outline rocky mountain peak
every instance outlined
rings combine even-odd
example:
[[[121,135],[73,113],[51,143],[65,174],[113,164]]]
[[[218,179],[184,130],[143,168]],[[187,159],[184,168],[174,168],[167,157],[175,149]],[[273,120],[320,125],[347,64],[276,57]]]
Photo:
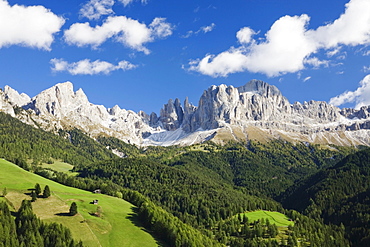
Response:
[[[227,124],[235,124],[239,125],[242,121],[271,121],[284,118],[288,114],[291,112],[291,107],[289,102],[274,85],[272,86],[262,81],[252,80],[245,85],[237,88],[231,86],[227,86],[223,84],[219,86],[212,86],[206,90],[204,92],[199,101],[199,105],[192,117],[191,123],[190,130],[195,132],[198,128],[205,129],[212,129],[221,127]]]
[[[162,124],[163,128],[167,130],[174,130],[179,128],[183,122],[184,112],[180,102],[178,98],[176,98],[174,102],[171,98],[164,106],[161,110],[159,120]]]
[[[1,89],[0,91],[0,111],[4,112],[5,113],[9,114],[13,117],[15,116],[15,112],[13,107],[7,98],[5,94]]]
[[[279,89],[275,86],[269,84],[263,81],[253,79],[243,86],[237,88],[240,94],[241,93],[245,93],[249,92],[254,94],[258,94],[265,97],[278,96],[282,96],[282,95]]]
[[[189,100],[187,96],[184,101],[184,113],[187,115],[189,115],[193,114],[196,109],[196,107],[192,104],[189,102]]]
[[[171,145],[178,144],[185,145],[215,138],[228,138],[234,140],[242,140],[258,136],[258,138],[281,138],[320,143],[333,143],[341,145],[370,145],[370,106],[365,106],[358,110],[352,109],[340,109],[323,101],[313,101],[291,104],[276,87],[260,80],[252,80],[243,86],[237,87],[222,85],[209,87],[201,96],[197,107],[191,104],[187,97],[182,107],[179,99],[169,100],[162,108],[158,117],[155,113],[149,115],[141,111],[137,113],[129,110],[122,109],[117,105],[109,109],[103,106],[91,104],[81,88],[75,92],[71,82],[60,83],[42,92],[31,99],[26,94],[21,94],[7,85],[0,93],[0,110],[10,114],[29,124],[40,126],[45,129],[54,131],[58,129],[74,127],[79,128],[94,137],[102,134],[116,137],[128,142],[140,145]],[[21,107],[29,111],[19,111],[15,106]]]
[[[61,118],[65,116],[69,112],[76,109],[82,105],[88,105],[89,103],[88,99],[82,89],[77,90],[79,91],[74,92],[72,83],[68,81],[63,83],[59,83],[52,87],[43,91],[32,99],[32,103],[27,107],[34,110],[38,114],[50,114],[57,118]]]
[[[120,112],[121,108],[117,105],[115,105],[115,106],[109,109],[109,113],[112,115],[116,115]]]
[[[81,102],[85,102],[85,103],[89,102],[87,97],[83,90],[82,89],[81,87],[80,89],[78,89],[75,93],[75,97]]]
[[[6,85],[4,88],[4,93],[5,97],[9,102],[11,105],[16,106],[14,105],[21,106],[28,104],[31,100],[31,98],[27,95],[24,93],[19,94],[17,91],[10,87],[11,86]]]

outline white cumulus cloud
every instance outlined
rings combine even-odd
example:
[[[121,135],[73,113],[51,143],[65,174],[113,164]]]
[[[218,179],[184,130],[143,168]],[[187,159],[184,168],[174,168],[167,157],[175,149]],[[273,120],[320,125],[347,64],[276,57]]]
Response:
[[[360,86],[354,91],[347,91],[337,96],[330,99],[329,103],[338,106],[342,105],[346,103],[354,103],[356,104],[355,109],[359,109],[360,107],[370,105],[370,74],[366,76],[365,75],[364,79],[359,82]]]
[[[54,34],[58,33],[65,22],[63,18],[56,15],[49,10],[42,6],[30,6],[16,5],[10,6],[8,2],[4,0],[0,0],[0,48],[4,46],[17,45],[47,50],[51,50],[50,46],[54,40]]]
[[[133,69],[137,67],[137,65],[132,64],[129,62],[124,60],[119,62],[117,65],[112,64],[108,62],[99,60],[91,61],[88,59],[81,60],[77,62],[69,63],[63,59],[54,58],[49,61],[52,65],[52,71],[59,72],[66,71],[73,75],[87,75],[104,74],[108,74],[113,71],[118,70],[122,70],[124,71]]]
[[[228,74],[248,70],[252,72],[258,72],[267,74],[269,76],[277,76],[289,72],[295,72],[304,68],[304,59],[316,49],[316,48],[305,35],[305,27],[310,19],[307,15],[299,16],[285,16],[276,21],[266,34],[266,40],[260,43],[252,42],[247,46],[243,46],[238,48],[232,48],[216,56],[212,55],[208,55],[197,63],[191,63],[190,70],[196,71],[213,76],[227,76]],[[242,41],[241,32],[238,40],[246,43],[245,36]]]
[[[242,49],[231,49],[228,51],[226,51],[216,56],[212,55],[208,55],[201,60],[195,60],[190,63],[190,70],[194,70],[206,75],[214,77],[224,77],[231,73],[240,72],[244,71],[246,68],[246,66],[249,62],[247,57],[243,53]]]
[[[89,19],[90,20],[95,20],[99,19],[102,15],[109,15],[114,13],[111,7],[115,4],[114,0],[91,0],[82,6],[82,7],[80,11],[80,15]]]
[[[337,19],[332,23],[320,27],[314,30],[307,31],[314,38],[315,42],[319,43],[321,47],[327,48],[331,48],[336,47],[341,44],[354,46],[362,44],[368,44],[370,41],[370,0],[352,0],[345,5],[346,9],[344,13]]]
[[[321,26],[315,30],[307,30],[310,19],[308,15],[304,14],[297,16],[283,16],[274,23],[265,35],[264,39],[258,41],[251,39],[255,33],[250,27],[244,27],[237,32],[237,37],[238,41],[242,46],[236,48],[232,47],[228,50],[217,55],[208,54],[203,58],[190,61],[188,69],[197,72],[215,77],[222,76],[226,76],[232,73],[246,71],[263,73],[271,77],[289,73],[297,72],[309,66],[317,67],[320,66],[328,66],[329,62],[325,60],[321,61],[311,56],[321,49],[328,50],[328,56],[332,56],[338,52],[341,45],[353,46],[370,44],[370,0],[351,0],[345,7],[345,12],[337,19],[334,22]]]
[[[152,23],[148,26],[136,20],[122,16],[109,16],[101,26],[91,27],[89,23],[74,23],[69,29],[64,32],[64,37],[67,43],[71,45],[76,45],[80,47],[89,45],[93,48],[96,48],[109,39],[113,38],[113,40],[119,42],[132,49],[148,54],[151,52],[143,45],[145,44],[159,38],[164,38],[172,34],[172,25],[166,22],[164,18],[155,18]]]
[[[239,43],[244,44],[249,44],[252,40],[252,36],[256,34],[256,32],[252,29],[248,27],[243,27],[237,32],[236,36],[239,42]]]
[[[168,36],[172,35],[172,31],[173,29],[171,24],[167,22],[166,23],[166,18],[162,18],[156,17],[149,26],[151,33],[151,34],[153,37],[154,38],[164,38]]]

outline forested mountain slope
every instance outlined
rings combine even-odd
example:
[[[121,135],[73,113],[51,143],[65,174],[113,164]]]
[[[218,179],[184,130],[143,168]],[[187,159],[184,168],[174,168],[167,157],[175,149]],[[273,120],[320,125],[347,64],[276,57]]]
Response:
[[[19,165],[28,170],[33,171],[48,178],[70,186],[86,189],[92,191],[100,187],[105,193],[129,200],[138,207],[136,214],[131,215],[136,219],[141,219],[142,224],[148,221],[147,228],[160,227],[155,225],[170,222],[173,226],[172,231],[174,231],[172,235],[163,237],[171,245],[176,241],[180,244],[187,243],[193,241],[202,246],[222,246],[212,239],[196,230],[192,227],[185,224],[144,197],[139,193],[126,189],[109,181],[105,182],[101,180],[83,179],[76,178],[74,175],[54,171],[42,168],[41,163],[46,162],[51,158],[60,159],[75,165],[89,164],[94,161],[117,157],[103,145],[95,141],[78,130],[72,130],[68,132],[61,131],[60,136],[34,128],[19,121],[5,114],[0,113],[1,132],[0,137],[1,143],[0,148],[3,158],[10,160],[14,160]],[[7,176],[6,172],[0,165],[0,169],[3,173],[2,176]],[[0,215],[0,221],[4,219],[5,215]],[[155,232],[160,233],[154,229],[150,233]],[[120,229],[113,229],[119,233]],[[0,188],[5,191],[5,186]],[[154,222],[153,216],[157,218]],[[158,221],[159,216],[162,221]],[[170,231],[167,226],[166,231]],[[161,227],[157,229],[165,229]]]
[[[328,223],[333,223],[338,225],[343,224],[346,228],[347,236],[352,242],[354,246],[370,246],[370,148],[350,155],[346,157],[334,166],[323,170],[307,178],[290,188],[282,195],[281,200],[285,207],[295,209],[317,219],[322,218]]]
[[[271,141],[267,143],[263,143],[252,141],[247,143],[235,142],[230,142],[224,145],[218,145],[212,142],[207,142],[187,147],[171,146],[173,147],[159,147],[153,146],[140,149],[114,138],[99,137],[98,141],[111,148],[119,151],[129,158],[143,158],[155,162],[155,163],[177,168],[194,174],[198,176],[203,176],[212,179],[218,183],[222,182],[230,185],[245,189],[249,194],[270,196],[271,197],[276,196],[293,184],[295,180],[316,172],[320,169],[326,167],[333,165],[347,155],[357,150],[352,147],[313,145],[305,143],[291,143],[280,140]],[[139,169],[146,169],[144,166]],[[130,176],[124,179],[129,180]]]
[[[153,147],[139,148],[110,137],[100,137],[94,140],[78,130],[59,131],[59,136],[29,126],[4,114],[0,114],[1,136],[0,149],[4,158],[14,160],[19,165],[46,177],[71,186],[92,191],[98,187],[104,193],[120,197],[128,200],[138,207],[138,214],[141,220],[150,230],[171,246],[217,246],[221,245],[242,246],[277,246],[289,243],[293,246],[348,246],[348,242],[344,238],[344,232],[340,227],[322,224],[319,220],[310,218],[294,211],[286,210],[271,198],[282,193],[298,179],[314,173],[323,168],[330,166],[355,149],[341,147],[313,145],[305,143],[291,143],[279,140],[266,143],[251,142],[245,143],[231,142],[223,146],[209,142],[186,147]],[[259,220],[250,222],[237,216],[255,210],[279,211],[291,219],[293,226],[283,226],[278,232],[278,236],[272,233],[270,224]],[[77,177],[43,168],[39,165],[51,158],[69,162],[75,166],[74,171],[80,173]],[[121,158],[113,154],[111,149],[120,154]]]
[[[103,146],[84,134],[80,130],[74,129],[67,131],[59,131],[60,136],[54,134],[31,126],[23,123],[7,114],[0,112],[0,156],[25,168],[30,168],[27,162],[31,160],[32,164],[37,165],[43,162],[45,163],[51,158],[62,160],[73,165],[78,164],[86,164],[95,161],[115,157],[115,155]]]
[[[284,191],[289,186],[297,179],[331,165],[353,149],[345,148],[339,149],[301,144],[293,144],[281,141],[277,141],[266,144],[252,142],[248,144],[232,143],[222,146],[211,143],[206,143],[189,147],[151,147],[141,150],[128,150],[126,146],[116,140],[102,138],[99,140],[113,147],[131,154],[129,158],[121,159],[106,160],[86,166],[79,166],[74,169],[83,177],[96,180],[111,181],[124,187],[139,191],[184,221],[200,229],[211,230],[219,241],[234,246],[261,246],[262,242],[253,237],[248,238],[237,230],[237,226],[224,228],[223,225],[236,224],[241,228],[242,222],[237,223],[231,220],[233,215],[240,213],[261,209],[286,212],[281,206],[269,197]],[[302,239],[302,233],[298,229],[309,228],[307,235],[307,243],[320,243],[319,246],[324,246],[322,241],[326,241],[328,246],[339,246],[320,236],[313,236],[316,228],[307,226],[315,223],[317,227],[322,224],[316,221],[311,222],[299,214],[288,212],[291,218],[299,218],[305,223],[294,230],[294,237]],[[329,229],[321,228],[320,232],[326,232],[326,236],[330,236]],[[346,242],[342,239],[341,243],[345,246]],[[334,227],[333,231],[341,231]]]

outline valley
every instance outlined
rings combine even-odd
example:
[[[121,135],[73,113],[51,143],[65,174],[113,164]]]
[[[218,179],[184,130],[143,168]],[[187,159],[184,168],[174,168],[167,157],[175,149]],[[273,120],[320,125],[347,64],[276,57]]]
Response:
[[[370,247],[370,0],[312,0],[236,1],[80,0],[74,1],[0,0],[0,247]]]
[[[168,120],[176,115],[152,122],[145,127],[120,115],[120,120],[114,120],[120,127],[126,121],[134,126],[136,137],[127,139],[116,135],[109,123],[103,130],[89,117],[108,116],[111,120],[124,112],[116,107],[106,112],[105,108],[88,103],[82,91],[73,93],[70,83],[59,85],[42,93],[51,99],[36,104],[37,97],[26,107],[12,106],[10,97],[3,102],[15,111],[0,112],[0,144],[1,162],[0,189],[6,192],[2,199],[16,216],[24,200],[31,200],[29,189],[36,183],[49,186],[52,192],[50,198],[39,198],[31,204],[34,212],[43,222],[60,223],[70,229],[73,238],[87,246],[294,246],[367,246],[369,239],[367,224],[369,199],[367,195],[369,180],[368,174],[367,117],[359,118],[360,112],[347,110],[342,112],[331,106],[316,102],[304,103],[301,110],[298,104],[290,105],[275,87],[259,81],[253,81],[245,86],[236,90],[223,86],[210,88],[203,96],[217,99],[209,107],[218,107],[219,115],[213,115],[212,120],[199,119],[195,111],[191,122],[205,123],[197,129],[187,125],[184,115],[173,125]],[[279,114],[272,112],[259,112],[261,119],[235,121],[231,115],[227,115],[231,108],[228,104],[237,91],[257,103],[255,110],[280,107]],[[178,118],[184,110],[177,100],[165,106],[166,111],[175,111]],[[315,135],[324,138],[320,141],[307,138],[311,132],[304,128],[315,125],[313,121],[318,121]],[[76,216],[67,216],[69,207],[74,201],[79,210]],[[304,117],[299,121],[308,121],[307,125],[288,120],[292,115]],[[337,130],[333,121],[343,120],[342,130]],[[347,125],[360,122],[359,129],[351,129]],[[286,117],[288,125],[275,124],[274,120],[282,124],[281,119]],[[287,131],[287,125],[297,127],[304,129]],[[329,135],[341,141],[330,141]],[[126,111],[132,117],[138,117],[134,113]],[[91,193],[100,188],[101,194]],[[360,135],[362,139],[352,139],[356,135]],[[63,93],[64,86],[70,89]],[[229,96],[223,99],[225,91]],[[139,145],[133,144],[140,139]],[[139,131],[149,130],[144,134]]]

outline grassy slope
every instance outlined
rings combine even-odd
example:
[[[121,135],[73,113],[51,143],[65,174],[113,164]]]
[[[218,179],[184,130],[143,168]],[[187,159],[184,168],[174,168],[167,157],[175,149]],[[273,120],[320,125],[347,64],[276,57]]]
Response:
[[[288,238],[287,231],[289,225],[294,225],[294,221],[289,221],[289,218],[285,215],[279,212],[260,210],[255,210],[257,211],[253,211],[244,213],[248,218],[248,222],[252,222],[263,219],[268,219],[271,224],[275,224],[277,226],[279,233],[276,237],[277,241],[281,241],[281,239],[286,239]]]
[[[48,168],[58,172],[68,173],[66,174],[76,176],[79,174],[77,172],[73,172],[70,170],[72,170],[74,166],[68,163],[63,162],[59,160],[52,159],[53,163],[51,164],[43,163],[41,164],[42,168]]]
[[[274,224],[279,227],[288,227],[286,226],[291,225],[295,224],[291,221],[289,221],[288,217],[283,214],[278,212],[274,212],[261,210],[256,210],[258,211],[254,211],[245,213],[245,214],[248,218],[249,222],[252,222],[262,218],[267,219],[269,219],[270,223],[273,224]]]
[[[52,197],[45,199],[39,198],[36,202],[32,203],[34,211],[42,220],[61,223],[70,228],[75,239],[81,239],[86,246],[157,246],[155,239],[143,229],[135,225],[135,214],[133,211],[133,205],[121,199],[116,198],[100,194],[95,194],[85,191],[65,186],[28,172],[7,161],[0,159],[0,187],[1,193],[5,186],[8,192],[6,196],[7,201],[11,203],[16,211],[23,199],[30,199],[29,193],[29,189],[33,188],[36,183],[39,183],[43,189],[45,185],[49,185],[52,193]],[[102,209],[103,213],[101,218],[88,214],[96,211],[97,206],[89,203],[95,199],[99,199],[99,205]],[[79,213],[75,216],[66,216],[70,205],[74,200],[77,204]]]

